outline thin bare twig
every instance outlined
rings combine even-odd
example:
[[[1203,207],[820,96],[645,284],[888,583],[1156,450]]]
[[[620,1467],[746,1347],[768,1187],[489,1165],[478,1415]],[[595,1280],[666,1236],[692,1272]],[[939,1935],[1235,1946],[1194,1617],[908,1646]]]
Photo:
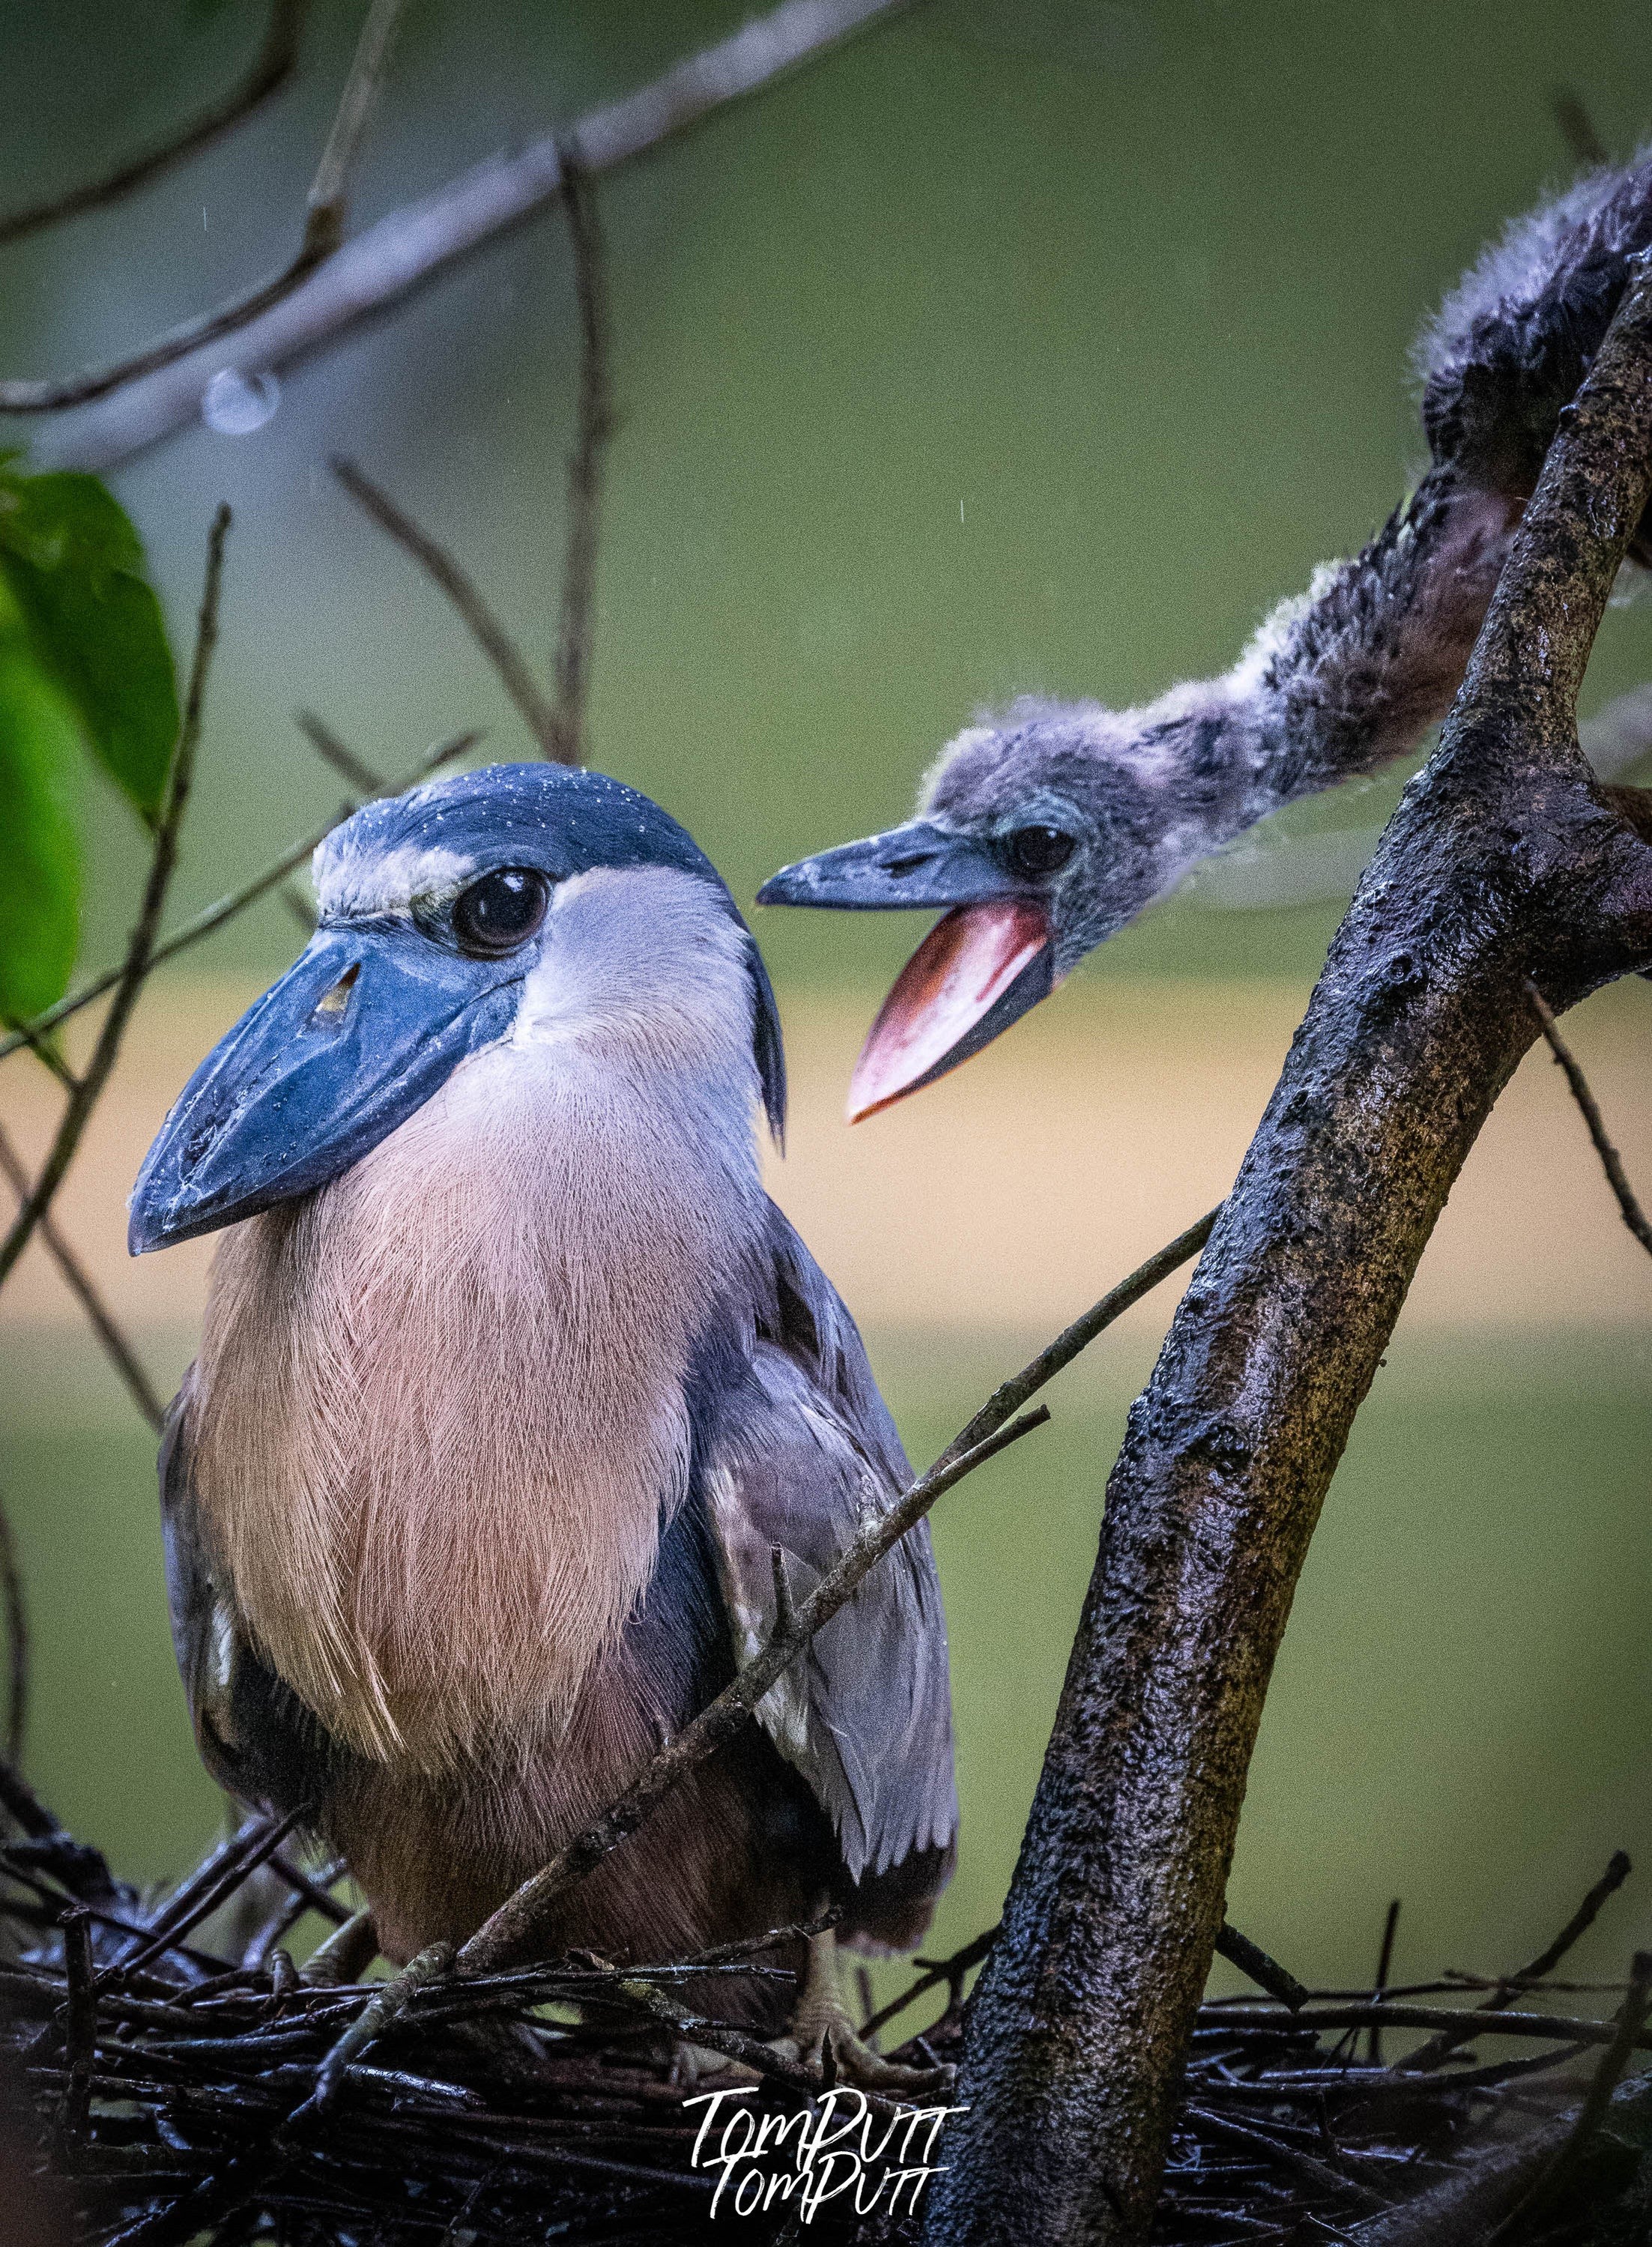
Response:
[[[932,1473],[952,1461],[1004,1424],[1058,1372],[1077,1357],[1099,1334],[1204,1247],[1222,1210],[1219,1204],[1147,1260],[1066,1328],[1019,1373],[1002,1383],[937,1460]]]
[[[13,1020],[12,1026],[21,1042],[27,1044],[37,1058],[58,1080],[67,1091],[72,1092],[76,1088],[77,1080],[61,1054],[48,1038],[39,1035],[34,1025],[26,1021],[19,1022]]]
[[[1628,1876],[1633,1866],[1626,1852],[1615,1851],[1601,1877],[1592,1886],[1566,1924],[1540,1952],[1514,1974],[1495,1980],[1478,2011],[1483,2012],[1502,2009],[1510,1997],[1543,1983],[1592,1924],[1605,1904]],[[1410,2054],[1405,2065],[1411,2070],[1431,2070],[1477,2032],[1472,2013],[1459,2030],[1445,2030]]]
[[[324,345],[359,321],[401,300],[435,274],[550,204],[562,188],[557,136],[547,133],[518,151],[495,154],[422,201],[392,213],[350,243],[296,291],[242,331],[238,352],[243,366],[276,369]],[[907,0],[782,0],[782,3],[709,48],[686,58],[645,87],[586,113],[571,129],[588,171],[606,172],[775,80],[877,18],[887,17]],[[106,468],[196,419],[204,387],[222,362],[204,351],[132,385],[77,418],[62,446],[44,447],[52,464]]]
[[[400,2017],[421,1982],[453,1970],[469,1977],[495,1970],[533,1946],[543,1933],[556,1902],[644,1823],[672,1787],[740,1731],[761,1699],[850,1597],[864,1577],[956,1483],[1049,1417],[1044,1407],[1013,1418],[1021,1406],[1140,1297],[1199,1250],[1215,1221],[1214,1211],[1144,1262],[993,1396],[961,1433],[884,1513],[869,1520],[791,1615],[789,1628],[775,1627],[766,1643],[714,1699],[655,1756],[624,1792],[508,1899],[454,1955],[442,1944],[421,1953],[378,1994],[327,2054],[309,2105],[317,2111],[331,2104],[352,2063]]]
[[[375,769],[357,755],[318,715],[307,710],[295,713],[296,721],[318,755],[347,780],[365,799],[382,796],[393,789]]]
[[[72,2142],[80,2139],[86,2127],[98,2029],[98,1998],[93,1970],[91,1914],[82,1907],[66,1911],[62,1919],[64,1962],[66,1989],[65,2054],[70,2077],[65,2112],[64,2134]]]
[[[290,848],[242,887],[215,903],[154,948],[149,965],[157,966],[213,932],[263,896],[308,860],[342,818],[350,816],[356,806],[347,804],[341,812]],[[119,980],[120,969],[105,970],[0,1042],[0,1060],[24,1048],[112,988]],[[399,794],[473,748],[483,735],[473,729],[436,746],[407,773],[385,788],[385,794]]]
[[[277,1819],[266,1818],[251,1820],[167,1902],[137,1946],[105,1971],[112,1977],[127,1977],[164,1951],[172,1948],[213,1912],[257,1868],[266,1861],[311,1810],[307,1803]]]
[[[1504,1984],[1498,1985],[1506,1994],[1548,1979],[1553,1970],[1593,1923],[1603,1906],[1628,1877],[1633,1867],[1626,1852],[1615,1851],[1600,1879],[1591,1887],[1575,1911],[1549,1944]]]
[[[40,1220],[39,1231],[62,1275],[83,1308],[104,1350],[119,1375],[140,1412],[157,1433],[162,1426],[165,1410],[136,1355],[99,1295],[89,1274],[49,1213]],[[3,1130],[0,1127],[0,1167],[21,1204],[29,1192],[28,1172]]]
[[[0,248],[31,234],[119,201],[216,140],[251,114],[287,83],[296,67],[309,0],[273,0],[267,26],[256,56],[242,80],[227,95],[199,113],[167,140],[124,161],[101,177],[0,217]]]
[[[568,520],[556,667],[556,700],[553,722],[558,761],[575,766],[584,763],[584,716],[592,661],[595,584],[604,461],[615,426],[610,370],[609,316],[604,252],[592,185],[574,143],[563,152],[563,199],[572,246],[581,343],[578,435],[568,468]]]
[[[1395,1943],[1402,1901],[1396,1896],[1388,1905],[1379,1950],[1378,1961],[1373,1994],[1375,2001],[1380,2002],[1386,1994],[1390,1979]],[[1369,2032],[1368,2058],[1373,2066],[1382,2065],[1382,2031],[1380,2023],[1374,2022]]]
[[[1608,1136],[1601,1114],[1581,1069],[1559,1031],[1554,1016],[1534,981],[1527,977],[1523,986],[1558,1066],[1562,1069],[1574,1099],[1582,1115],[1627,1227],[1649,1253],[1652,1253],[1652,1228],[1628,1181],[1620,1155]]]
[[[372,0],[335,116],[306,201],[304,232],[295,257],[280,272],[208,313],[186,323],[126,359],[67,377],[0,382],[0,411],[19,413],[52,413],[91,401],[181,360],[208,344],[242,329],[293,294],[343,243],[351,175],[388,59],[389,50],[405,0]]]
[[[1307,2001],[1309,1990],[1263,1949],[1225,1920],[1219,1928],[1215,1944],[1216,1952],[1248,1977],[1256,1985],[1294,2009]]]
[[[864,2019],[860,2032],[864,2041],[931,1990],[945,1984],[949,1990],[949,2011],[955,2011],[961,1998],[963,1977],[986,1957],[1000,1931],[996,1923],[942,1961],[916,1960],[922,1971],[906,1989]]]
[[[0,1503],[0,1590],[3,1602],[8,1650],[8,1692],[4,1763],[14,1772],[20,1766],[27,1727],[29,1651],[26,1611],[20,1566],[8,1512]]]
[[[269,1861],[271,1868],[308,1909],[312,1909],[334,1927],[345,1925],[353,1915],[330,1893],[331,1882],[341,1877],[346,1868],[340,1859],[322,1868],[322,1877],[315,1877],[293,1862],[283,1849],[273,1850]]]
[[[1611,2025],[1570,2016],[1507,2009],[1465,2013],[1444,2006],[1430,2006],[1403,2000],[1322,2001],[1313,1998],[1297,2009],[1259,2000],[1220,2008],[1220,2020],[1201,2021],[1194,2039],[1219,2039],[1225,2023],[1237,2022],[1251,2027],[1262,2021],[1276,2020],[1280,2027],[1314,2032],[1331,2028],[1358,2029],[1377,2023],[1386,2028],[1468,2030],[1470,2036],[1548,2040],[1559,2045],[1600,2046],[1611,2042],[1614,2032]],[[1389,2071],[1402,2078],[1416,2073],[1409,2058]],[[1652,2036],[1642,2028],[1636,2036],[1636,2049],[1652,2049]]]
[[[1614,2021],[1613,2037],[1602,2050],[1590,2085],[1571,2128],[1551,2162],[1493,2232],[1487,2247],[1500,2247],[1524,2229],[1530,2217],[1540,2209],[1557,2207],[1559,2195],[1573,2167],[1587,2149],[1606,2118],[1614,2091],[1628,2066],[1652,2007],[1652,1954],[1637,1953],[1633,1959],[1629,1984]]]
[[[522,655],[454,554],[427,534],[385,490],[349,458],[333,454],[329,463],[340,483],[383,530],[413,557],[447,598],[494,667],[506,692],[548,760],[562,762],[557,716]]]
[[[224,544],[231,519],[229,508],[220,505],[209,531],[205,582],[198,618],[195,645],[178,741],[171,761],[164,802],[157,822],[150,871],[139,914],[112,1000],[86,1069],[69,1098],[43,1169],[0,1247],[0,1285],[3,1283],[40,1220],[47,1212],[113,1066],[125,1028],[153,961],[160,918],[176,861],[178,837],[190,789],[207,680],[216,638]]]

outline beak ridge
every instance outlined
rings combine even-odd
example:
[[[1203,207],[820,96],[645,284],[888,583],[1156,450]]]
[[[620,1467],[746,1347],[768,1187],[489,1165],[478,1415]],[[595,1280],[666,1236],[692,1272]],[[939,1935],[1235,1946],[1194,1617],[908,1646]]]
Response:
[[[981,903],[1018,895],[1020,886],[980,845],[924,818],[830,850],[778,871],[758,891],[757,903],[832,909],[884,911]]]

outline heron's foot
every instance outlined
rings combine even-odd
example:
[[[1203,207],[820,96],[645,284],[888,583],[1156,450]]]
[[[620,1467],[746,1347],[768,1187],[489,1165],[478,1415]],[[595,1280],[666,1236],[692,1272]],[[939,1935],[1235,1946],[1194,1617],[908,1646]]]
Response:
[[[334,1987],[360,1980],[379,1953],[379,1938],[371,1912],[364,1908],[341,1924],[317,1948],[300,1971],[299,1980],[307,1986]]]
[[[757,2070],[723,2053],[703,2046],[684,2041],[677,2043],[672,2057],[671,2080],[673,2086],[691,2093],[705,2079],[725,2076],[747,2083],[762,2080]]]
[[[777,2054],[820,2065],[824,2074],[859,2088],[885,2092],[932,2092],[948,2087],[955,2073],[950,2066],[915,2067],[886,2059],[862,2039],[843,2000],[838,1983],[835,1934],[829,1929],[809,1938],[808,1971],[788,2033],[771,2044]],[[829,2038],[830,2059],[824,2049]]]

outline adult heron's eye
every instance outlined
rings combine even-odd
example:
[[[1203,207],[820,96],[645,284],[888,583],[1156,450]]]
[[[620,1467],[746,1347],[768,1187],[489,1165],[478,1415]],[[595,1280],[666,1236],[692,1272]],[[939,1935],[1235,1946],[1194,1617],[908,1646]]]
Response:
[[[1074,836],[1052,826],[1034,824],[1014,830],[1007,838],[1007,851],[1011,868],[1018,875],[1033,879],[1054,873],[1068,863],[1077,846]]]
[[[453,926],[461,946],[469,952],[488,957],[507,953],[535,935],[543,919],[549,898],[549,884],[543,875],[532,870],[502,869],[482,877],[461,893],[453,909]]]

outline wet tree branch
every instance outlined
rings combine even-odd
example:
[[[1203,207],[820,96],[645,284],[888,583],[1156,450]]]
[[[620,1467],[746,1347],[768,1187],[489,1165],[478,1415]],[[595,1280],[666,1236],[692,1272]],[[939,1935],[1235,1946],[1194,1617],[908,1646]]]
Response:
[[[560,142],[577,146],[587,172],[604,174],[764,86],[900,6],[907,0],[785,0],[713,46],[686,58],[649,84],[510,154],[492,156],[423,200],[389,214],[237,331],[236,364],[247,369],[277,368],[327,346],[363,319],[383,311],[479,246],[547,208],[563,191]],[[196,419],[206,385],[224,363],[221,351],[201,349],[125,385],[118,394],[87,407],[58,441],[38,447],[43,463],[107,468]]]
[[[352,173],[386,66],[392,41],[405,0],[372,0],[334,120],[307,197],[301,242],[292,260],[280,272],[213,311],[187,323],[124,360],[64,378],[0,381],[0,412],[24,414],[52,413],[90,402],[164,369],[247,325],[293,295],[342,245]]]
[[[265,33],[255,59],[242,81],[218,102],[207,107],[168,140],[125,161],[100,177],[0,217],[0,248],[58,223],[119,201],[220,139],[257,110],[289,81],[296,67],[309,0],[272,0]]]
[[[115,1062],[127,1022],[155,955],[160,919],[176,862],[179,836],[190,791],[208,673],[216,641],[224,545],[230,522],[230,510],[221,505],[209,531],[206,573],[182,718],[156,829],[149,874],[126,958],[87,1066],[71,1092],[42,1171],[0,1246],[0,1284],[3,1284],[37,1226],[46,1214]]]
[[[1552,448],[1436,756],[1407,790],[1343,923],[1268,1109],[1183,1301],[1109,1480],[1099,1553],[999,1941],[976,1988],[947,2158],[925,2221],[931,2247],[1143,2242],[1157,2198],[1176,2094],[1211,1957],[1266,1685],[1323,1496],[1430,1234],[1483,1121],[1537,1031],[1526,978],[1559,1009],[1652,960],[1652,850],[1599,790],[1577,744],[1576,689],[1621,557],[1652,488],[1652,280],[1637,260],[1613,327]]]

